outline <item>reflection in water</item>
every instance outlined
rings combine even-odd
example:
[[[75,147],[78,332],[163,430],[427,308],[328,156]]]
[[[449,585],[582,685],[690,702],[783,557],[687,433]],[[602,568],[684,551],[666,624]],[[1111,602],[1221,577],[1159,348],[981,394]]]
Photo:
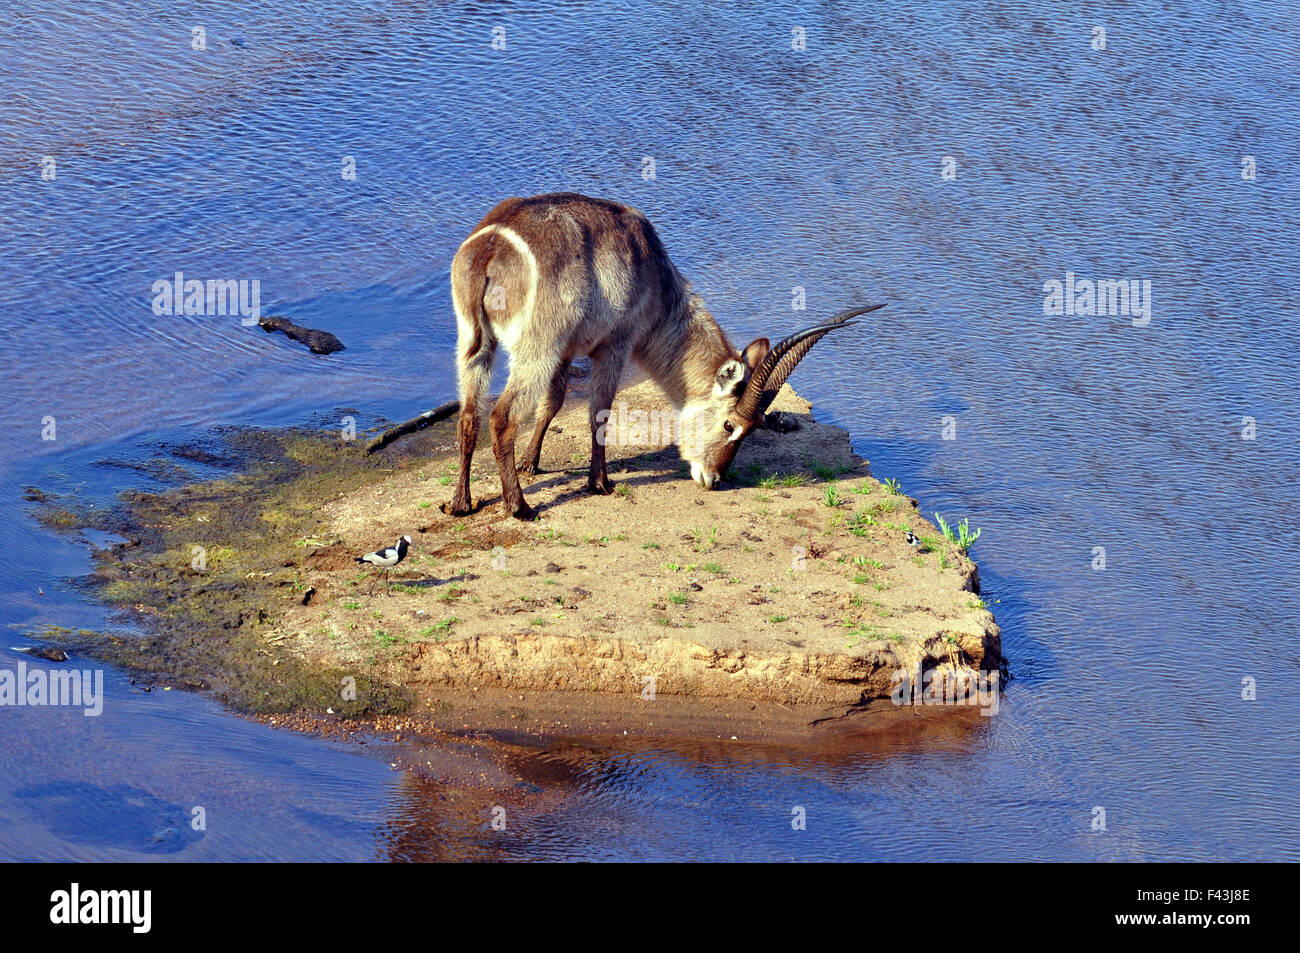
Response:
[[[405,775],[399,789],[393,813],[378,830],[378,859],[389,861],[423,862],[480,861],[507,859],[514,853],[510,848],[514,839],[511,825],[519,822],[507,805],[496,803],[502,799],[474,789],[460,790],[414,775]],[[495,809],[504,822],[504,830],[498,833],[491,828]]]
[[[39,4],[0,21],[0,65],[8,97],[0,146],[4,401],[0,408],[0,623],[98,626],[105,621],[57,580],[84,570],[85,555],[34,530],[21,511],[24,485],[99,491],[154,483],[158,438],[199,439],[215,424],[315,423],[409,417],[455,393],[447,270],[457,244],[499,198],[567,188],[639,205],[735,339],[804,324],[790,309],[794,287],[817,315],[860,299],[892,302],[861,336],[828,338],[822,360],[793,381],[824,417],[847,428],[879,477],[896,477],[924,506],[984,528],[975,552],[1016,678],[997,717],[954,735],[869,743],[861,758],[705,746],[542,751],[518,762],[521,776],[551,758],[564,772],[511,804],[511,839],[487,837],[485,808],[391,776],[386,764],[228,719],[202,700],[136,696],[125,679],[110,679],[108,709],[90,725],[49,712],[7,713],[0,753],[0,850],[14,856],[92,856],[119,848],[53,836],[14,792],[67,777],[106,790],[135,786],[166,804],[216,803],[225,822],[174,856],[835,857],[1122,859],[1296,858],[1297,702],[1280,688],[1300,662],[1284,639],[1300,609],[1297,479],[1300,326],[1288,293],[1296,260],[1300,107],[1299,40],[1286,6],[1125,8],[1108,14],[1109,51],[1092,49],[1090,23],[1040,2],[995,2],[958,16],[935,4],[764,6],[762,17],[727,5],[556,7],[528,13],[446,5],[232,2],[206,14],[207,49],[193,50],[188,12],[110,2],[72,11]],[[178,272],[203,279],[259,279],[264,309],[337,334],[349,349],[320,358],[226,315],[153,316],[151,285]],[[1043,313],[1043,283],[1068,274],[1152,282],[1152,320]],[[807,807],[808,830],[790,839],[790,809]],[[1090,833],[1093,807],[1107,807],[1108,833]],[[791,49],[791,24],[805,28],[807,49]],[[1245,677],[1258,681],[1258,701],[1241,699]],[[493,27],[506,27],[506,50],[491,47]]]
[[[876,799],[862,794],[861,781],[902,757],[923,752],[961,756],[990,728],[987,719],[972,711],[960,712],[888,708],[841,727],[818,732],[802,744],[760,744],[717,739],[672,738],[583,737],[543,740],[519,735],[499,736],[490,748],[517,781],[490,791],[414,776],[404,779],[396,813],[381,829],[381,858],[391,860],[505,859],[801,859],[875,856],[869,828],[846,820],[840,811],[851,806],[853,815]],[[674,818],[666,830],[647,827],[647,817]],[[799,808],[809,822],[798,832],[790,824]],[[501,810],[505,829],[492,828],[493,810]]]

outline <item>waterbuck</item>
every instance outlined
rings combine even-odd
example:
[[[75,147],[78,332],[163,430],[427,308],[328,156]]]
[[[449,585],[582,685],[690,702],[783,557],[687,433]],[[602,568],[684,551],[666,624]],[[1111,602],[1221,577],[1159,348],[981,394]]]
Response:
[[[572,359],[586,354],[592,358],[590,413],[592,436],[588,491],[611,493],[600,423],[607,417],[628,361],[635,362],[659,386],[679,414],[678,444],[696,482],[710,490],[723,478],[745,436],[764,421],[766,410],[796,365],[820,337],[881,305],[854,309],[786,338],[773,347],[762,337],[738,352],[668,257],[653,227],[639,210],[617,203],[569,193],[507,199],[490,211],[456,253],[452,262],[451,289],[458,326],[457,364],[460,402],[458,480],[448,514],[471,513],[470,466],[497,345],[506,347],[511,360],[508,382],[490,415],[492,443],[500,474],[504,506],[521,520],[535,515],[523,498],[515,463],[515,438],[522,416],[537,408],[536,426],[521,471],[536,474],[545,432],[564,401]]]

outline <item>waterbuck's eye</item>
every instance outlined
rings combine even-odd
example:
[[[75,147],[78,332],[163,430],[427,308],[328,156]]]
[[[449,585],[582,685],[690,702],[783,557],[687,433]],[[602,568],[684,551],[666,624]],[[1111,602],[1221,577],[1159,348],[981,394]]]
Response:
[[[725,431],[730,433],[734,431],[734,427],[732,423],[728,420],[724,420],[723,425]]]

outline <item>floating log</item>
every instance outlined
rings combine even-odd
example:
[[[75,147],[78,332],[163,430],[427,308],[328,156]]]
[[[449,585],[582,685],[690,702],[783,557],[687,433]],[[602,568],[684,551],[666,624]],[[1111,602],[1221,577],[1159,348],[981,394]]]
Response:
[[[298,326],[288,319],[283,317],[268,316],[259,319],[258,324],[267,333],[281,331],[291,339],[307,345],[313,354],[330,354],[344,349],[344,346],[338,338],[331,333]]]
[[[447,418],[458,412],[460,408],[459,401],[451,401],[417,416],[384,432],[367,446],[366,453],[373,453],[387,446],[399,438],[422,429]]]

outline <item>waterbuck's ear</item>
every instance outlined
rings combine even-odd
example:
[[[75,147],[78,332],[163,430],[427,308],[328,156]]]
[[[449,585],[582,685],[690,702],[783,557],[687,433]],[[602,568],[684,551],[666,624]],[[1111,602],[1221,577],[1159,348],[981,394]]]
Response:
[[[745,365],[734,359],[729,359],[719,367],[715,381],[715,394],[720,397],[730,395],[738,391],[744,382],[746,371]]]
[[[751,372],[766,356],[770,349],[770,343],[767,337],[757,339],[747,346],[741,356],[741,360]]]

